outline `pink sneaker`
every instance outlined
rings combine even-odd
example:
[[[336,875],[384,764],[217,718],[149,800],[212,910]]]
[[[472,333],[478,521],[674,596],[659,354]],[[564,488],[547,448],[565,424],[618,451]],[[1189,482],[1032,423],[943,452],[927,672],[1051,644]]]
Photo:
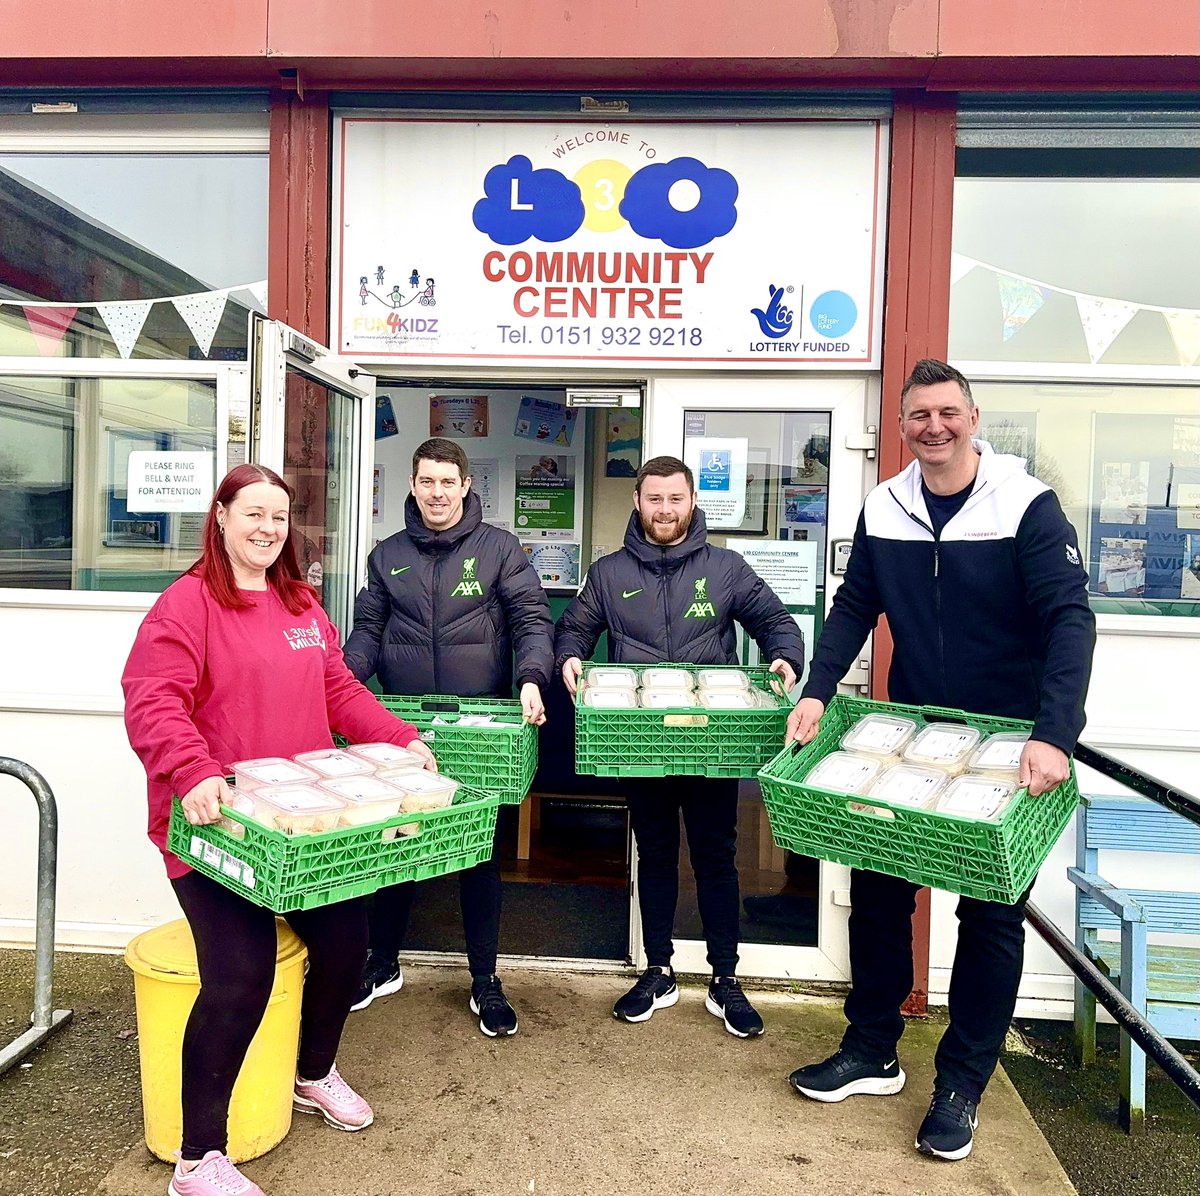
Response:
[[[330,1126],[350,1132],[361,1131],[373,1123],[373,1112],[369,1104],[350,1087],[339,1074],[335,1065],[324,1079],[312,1081],[304,1080],[297,1076],[294,1087],[293,1108],[301,1113],[319,1113]]]
[[[226,1155],[214,1150],[208,1152],[194,1169],[185,1173],[178,1164],[168,1188],[168,1196],[264,1196],[261,1188],[243,1175]]]

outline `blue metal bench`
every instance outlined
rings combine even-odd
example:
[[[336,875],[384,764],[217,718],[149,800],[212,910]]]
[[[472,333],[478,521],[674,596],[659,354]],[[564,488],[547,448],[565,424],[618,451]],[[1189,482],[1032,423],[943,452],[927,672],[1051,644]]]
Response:
[[[1106,972],[1126,997],[1166,1038],[1200,1039],[1200,945],[1172,945],[1149,941],[1151,935],[1197,936],[1200,940],[1200,891],[1185,892],[1150,889],[1118,889],[1100,876],[1099,854],[1101,850],[1190,854],[1200,860],[1200,826],[1145,799],[1090,796],[1078,807],[1076,827],[1076,865],[1067,872],[1076,889],[1076,946]],[[1118,1111],[1120,1123],[1128,1132],[1142,1132],[1145,1114],[1145,1054],[1123,1032],[1120,1037],[1121,1090]],[[1095,1062],[1096,1004],[1094,994],[1076,980],[1074,1000],[1075,1051],[1081,1067]],[[1100,930],[1120,930],[1119,940],[1100,938]]]

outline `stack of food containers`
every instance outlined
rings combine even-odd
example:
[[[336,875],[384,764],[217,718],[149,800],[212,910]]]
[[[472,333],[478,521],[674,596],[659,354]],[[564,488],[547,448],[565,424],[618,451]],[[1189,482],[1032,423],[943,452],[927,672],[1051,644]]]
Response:
[[[589,670],[580,700],[586,705],[601,708],[634,708],[673,709],[700,707],[710,709],[743,710],[777,704],[770,694],[755,689],[748,674],[739,669],[726,667],[691,669],[670,665],[635,668],[623,666],[596,666]]]
[[[235,782],[229,806],[265,827],[293,835],[310,834],[385,821],[403,813],[433,810],[451,805],[459,782],[425,770],[425,758],[390,743],[375,743],[303,753],[292,759],[268,758],[238,762],[233,767]],[[386,830],[385,836],[420,833],[420,822]],[[223,818],[221,825],[240,838],[245,829],[232,819]]]
[[[857,721],[842,737],[839,751],[828,754],[816,763],[805,780],[828,791],[869,796],[893,804],[977,819],[997,819],[1017,790],[1020,755],[1028,735],[1008,731],[983,739],[979,730],[962,724],[933,722],[919,726],[916,720],[899,715],[872,712]],[[879,808],[856,802],[853,808],[878,814]]]

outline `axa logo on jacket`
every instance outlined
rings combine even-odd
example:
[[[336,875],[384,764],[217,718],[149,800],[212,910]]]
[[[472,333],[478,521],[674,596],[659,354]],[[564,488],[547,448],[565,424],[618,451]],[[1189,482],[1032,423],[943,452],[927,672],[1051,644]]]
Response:
[[[476,577],[477,558],[473,556],[464,559],[462,563],[462,576],[451,592],[451,596],[466,597],[483,597],[483,587]]]

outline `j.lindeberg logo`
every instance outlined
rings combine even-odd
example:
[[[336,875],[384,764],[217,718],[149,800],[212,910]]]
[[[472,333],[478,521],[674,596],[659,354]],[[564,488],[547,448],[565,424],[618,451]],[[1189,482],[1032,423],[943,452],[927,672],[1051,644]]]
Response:
[[[992,530],[986,530],[982,531],[973,531],[964,533],[964,539],[993,539],[999,537],[999,532]]]

